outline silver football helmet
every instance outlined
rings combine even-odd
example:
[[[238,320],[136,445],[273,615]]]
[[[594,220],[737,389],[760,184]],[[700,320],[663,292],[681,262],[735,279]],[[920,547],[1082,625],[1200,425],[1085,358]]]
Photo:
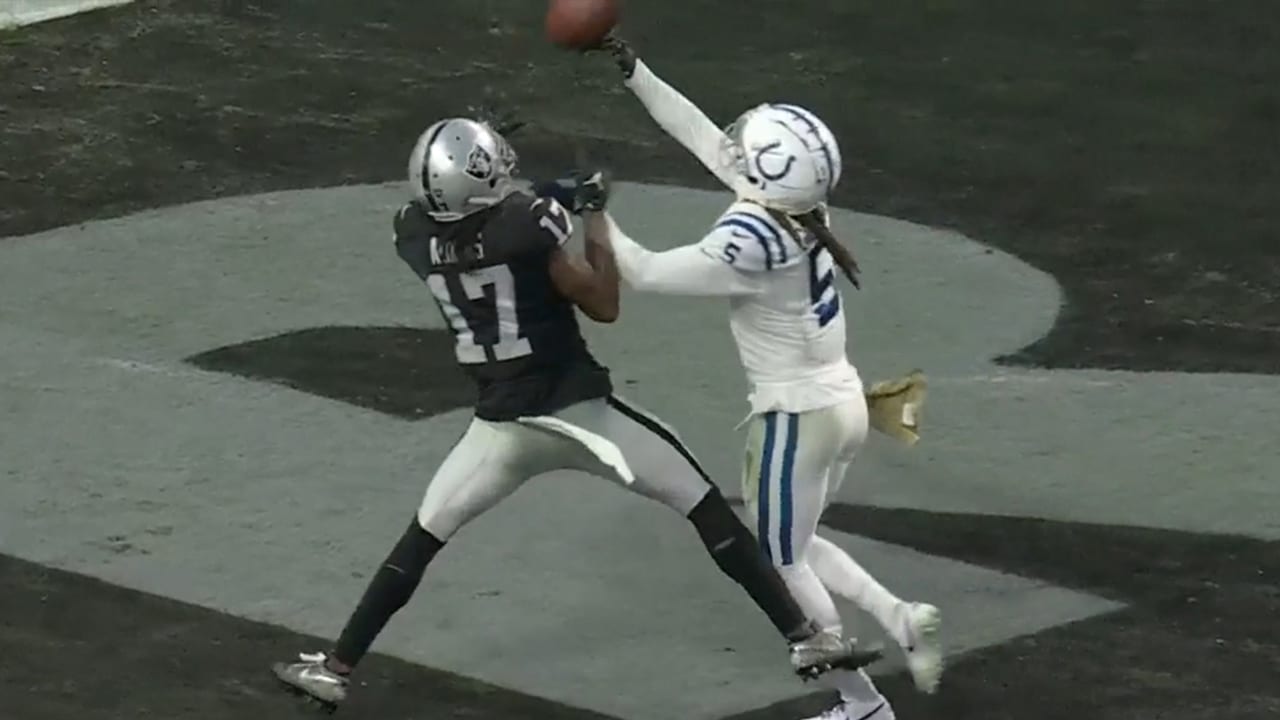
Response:
[[[466,118],[449,118],[434,123],[420,135],[409,159],[408,174],[411,192],[416,201],[436,220],[454,221],[498,203],[517,189],[513,180],[517,159],[514,150],[498,132],[486,124]]]

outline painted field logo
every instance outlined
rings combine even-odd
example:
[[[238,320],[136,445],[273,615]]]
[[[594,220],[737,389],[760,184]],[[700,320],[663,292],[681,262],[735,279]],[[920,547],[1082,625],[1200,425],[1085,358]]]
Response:
[[[403,189],[398,184],[272,194],[167,209],[0,244],[0,304],[8,319],[0,376],[21,379],[6,388],[0,419],[15,453],[0,453],[7,552],[230,613],[329,636],[364,586],[363,574],[407,519],[430,475],[464,425],[473,390],[454,364],[453,343],[426,289],[400,262],[386,238]],[[1191,689],[1204,690],[1213,672],[1211,635],[1229,644],[1252,636],[1221,604],[1280,572],[1274,543],[1122,526],[1142,522],[1200,532],[1228,529],[1275,537],[1273,506],[1237,502],[1216,487],[1249,488],[1267,473],[1244,460],[1205,471],[1195,457],[1261,458],[1280,390],[1273,378],[1011,371],[988,360],[1037,339],[1051,324],[1061,300],[1054,282],[1024,264],[957,236],[895,221],[835,211],[833,221],[859,237],[866,289],[846,295],[855,358],[868,380],[922,364],[933,381],[923,443],[910,453],[873,442],[826,519],[829,532],[902,596],[930,599],[945,610],[951,647],[980,657],[983,673],[959,673],[951,691],[986,699],[979,677],[1011,678],[1028,689],[1051,681],[1057,658],[1088,653],[1101,665],[1123,665],[1127,649],[1161,660]],[[460,536],[377,649],[418,662],[627,720],[792,716],[796,706],[756,712],[806,692],[790,678],[765,620],[707,564],[682,519],[585,476],[544,476]],[[619,389],[674,423],[726,491],[737,487],[743,383],[720,302],[628,297],[618,325],[587,330],[594,351],[612,367]],[[673,244],[693,240],[724,204],[721,194],[622,185],[612,208],[635,235]],[[1164,645],[1113,640],[1126,626]],[[893,696],[905,718],[919,699],[904,691]],[[639,676],[665,692],[624,692]],[[94,272],[51,276],[46,268],[87,266]],[[862,508],[860,501],[912,509]]]

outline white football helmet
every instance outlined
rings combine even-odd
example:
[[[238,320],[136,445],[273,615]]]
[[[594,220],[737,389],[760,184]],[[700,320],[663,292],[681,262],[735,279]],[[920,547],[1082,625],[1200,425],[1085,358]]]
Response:
[[[464,118],[450,118],[433,123],[419,137],[409,159],[408,176],[412,195],[431,217],[441,221],[454,221],[498,203],[517,189],[513,180],[517,161],[515,152],[503,137],[487,124]]]
[[[793,215],[807,213],[826,201],[841,176],[842,162],[837,141],[828,127],[813,113],[796,105],[771,103],[758,106],[745,112],[726,130],[727,140],[725,150],[729,162],[738,172],[734,189],[739,197]]]

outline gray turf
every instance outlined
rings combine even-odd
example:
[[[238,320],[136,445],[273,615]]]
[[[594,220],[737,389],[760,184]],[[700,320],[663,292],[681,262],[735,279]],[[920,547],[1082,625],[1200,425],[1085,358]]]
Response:
[[[9,553],[323,636],[336,633],[373,567],[408,521],[430,471],[464,426],[465,411],[414,424],[283,388],[195,370],[179,360],[214,347],[320,324],[440,325],[426,292],[392,253],[387,219],[402,199],[399,185],[284,193],[196,204],[4,242],[0,249],[0,545]],[[849,292],[851,352],[869,381],[920,365],[933,377],[924,443],[910,452],[876,438],[845,485],[846,496],[875,504],[1013,514],[1280,536],[1275,487],[1265,472],[1280,381],[1275,378],[1007,371],[988,361],[1039,336],[1051,325],[1060,297],[1050,277],[960,236],[899,222],[838,211],[835,226],[855,239],[866,273],[864,292]],[[713,568],[683,520],[589,477],[566,474],[543,477],[460,535],[433,569],[426,590],[393,624],[377,649],[632,720],[717,717],[803,692],[765,620]],[[735,493],[744,392],[720,301],[627,296],[620,324],[590,331],[592,340],[628,395],[676,425],[725,488]],[[975,648],[1112,608],[1101,599],[877,543],[837,536],[893,589],[943,606],[953,648]],[[728,199],[721,194],[625,185],[614,213],[633,236],[659,246],[695,239]]]

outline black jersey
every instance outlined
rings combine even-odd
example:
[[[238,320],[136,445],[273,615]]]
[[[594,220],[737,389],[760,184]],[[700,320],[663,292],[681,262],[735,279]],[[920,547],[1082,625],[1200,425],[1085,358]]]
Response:
[[[414,203],[403,208],[395,218],[396,247],[400,256],[426,283],[453,332],[457,360],[479,386],[475,417],[497,421],[547,414],[581,401],[610,395],[612,388],[608,372],[592,357],[580,332],[573,303],[556,290],[548,269],[550,254],[568,240],[573,230],[570,213],[555,200],[517,192],[493,207],[453,222],[435,221]]]

